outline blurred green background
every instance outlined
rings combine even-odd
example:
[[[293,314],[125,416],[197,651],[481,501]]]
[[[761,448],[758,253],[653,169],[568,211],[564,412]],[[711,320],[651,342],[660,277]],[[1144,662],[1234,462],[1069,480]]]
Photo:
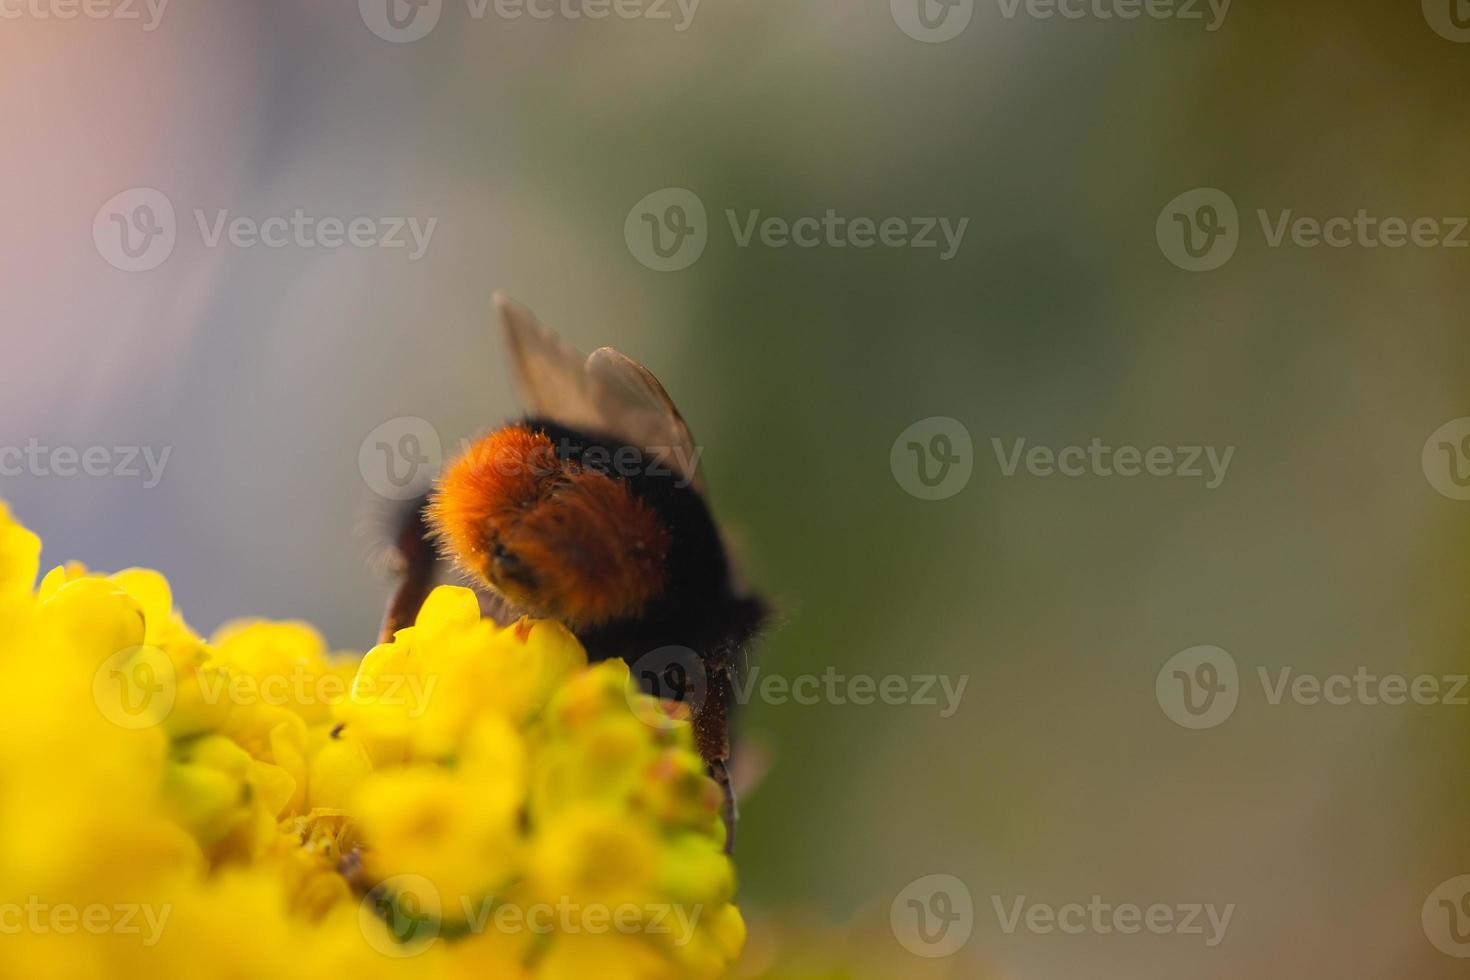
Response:
[[[752,579],[778,599],[784,621],[758,651],[765,673],[969,676],[958,712],[917,705],[751,704],[739,726],[769,748],[771,771],[744,803],[738,866],[753,921],[857,923],[868,967],[896,951],[898,976],[921,968],[889,931],[889,905],[915,878],[942,873],[962,879],[975,902],[973,936],[943,970],[1022,977],[1458,976],[1461,968],[1426,939],[1420,905],[1441,881],[1469,870],[1466,707],[1268,704],[1255,669],[1445,675],[1466,670],[1467,503],[1437,494],[1420,463],[1426,438],[1469,410],[1466,250],[1269,246],[1256,212],[1413,218],[1470,215],[1469,46],[1438,36],[1417,4],[1235,3],[1217,31],[1200,21],[1039,18],[981,1],[964,33],[938,44],[906,36],[886,2],[702,2],[685,31],[674,20],[474,17],[453,1],[421,41],[383,41],[351,4],[278,1],[170,8],[154,32],[115,22],[18,21],[2,43],[0,257],[7,382],[0,391],[0,444],[172,446],[163,481],[0,476],[0,494],[47,540],[47,560],[163,569],[198,629],[244,614],[310,619],[344,649],[371,643],[388,584],[365,563],[364,520],[382,507],[357,467],[364,436],[401,415],[428,419],[448,448],[515,413],[489,301],[503,287],[584,349],[611,344],[652,367],[681,406],[702,446],[714,507],[742,541]],[[260,217],[291,213],[438,218],[429,251],[205,247],[193,209]],[[1085,902],[1095,893],[1114,903],[1235,903],[1226,941],[1208,949],[1198,936],[1006,934],[992,901]],[[1235,446],[1226,481],[1003,476],[990,440],[1056,446]],[[724,212],[969,219],[961,250],[738,247]],[[178,247],[159,269],[129,275],[105,262],[87,231],[101,202],[129,187],[156,187],[179,211]],[[1159,710],[1154,677],[1171,655],[1200,643],[1223,646],[1241,666],[1240,707],[1218,728],[1189,732]],[[1239,208],[1239,249],[1214,272],[1183,272],[1162,252],[1154,226],[1167,202],[1197,186],[1223,189]],[[915,421],[957,418],[974,439],[974,474],[961,493],[936,502],[910,496],[890,470],[890,447]],[[708,248],[688,269],[658,273],[641,264],[623,235],[630,209],[648,193],[687,187],[707,208]]]

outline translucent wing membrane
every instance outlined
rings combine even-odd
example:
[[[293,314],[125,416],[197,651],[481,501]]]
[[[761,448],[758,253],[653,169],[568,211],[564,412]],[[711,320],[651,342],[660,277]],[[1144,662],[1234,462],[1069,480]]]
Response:
[[[530,310],[497,291],[496,303],[519,394],[530,411],[570,427],[610,434],[627,443],[655,453],[660,460],[697,491],[704,491],[694,441],[685,421],[656,377],[645,367],[610,347],[600,348],[587,358],[540,322]]]

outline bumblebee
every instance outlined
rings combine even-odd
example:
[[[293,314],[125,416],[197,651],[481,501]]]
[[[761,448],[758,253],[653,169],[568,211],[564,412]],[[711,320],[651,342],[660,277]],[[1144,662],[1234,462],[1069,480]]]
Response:
[[[415,503],[396,539],[401,580],[384,619],[383,640],[412,622],[429,590],[452,567],[479,591],[486,614],[505,624],[524,616],[556,620],[575,633],[594,661],[617,657],[629,663],[647,692],[689,704],[697,748],[724,793],[727,849],[733,846],[736,810],[729,772],[729,724],[737,673],[754,639],[770,620],[770,605],[742,583],[705,498],[698,448],[685,421],[659,381],[642,365],[607,346],[585,358],[504,293],[496,293],[496,305],[517,389],[530,415],[480,437],[444,469],[428,498]]]

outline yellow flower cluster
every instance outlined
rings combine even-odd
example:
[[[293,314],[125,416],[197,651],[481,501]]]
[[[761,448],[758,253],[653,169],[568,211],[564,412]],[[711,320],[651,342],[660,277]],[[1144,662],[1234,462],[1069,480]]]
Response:
[[[435,590],[414,625],[361,657],[330,654],[318,633],[301,623],[238,622],[203,640],[178,616],[165,578],[145,569],[98,577],[77,566],[56,567],[36,584],[41,543],[0,505],[0,933],[0,977],[290,978],[695,978],[723,976],[745,941],[714,785],[705,775],[687,727],[635,689],[621,661],[590,666],[576,638],[554,623],[525,621],[503,628],[481,618],[474,594],[449,586]]]

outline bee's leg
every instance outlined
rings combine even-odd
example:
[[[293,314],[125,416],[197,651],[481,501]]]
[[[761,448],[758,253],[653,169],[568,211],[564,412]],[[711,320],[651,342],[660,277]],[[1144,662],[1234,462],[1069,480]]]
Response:
[[[731,667],[723,664],[711,664],[708,670],[708,686],[704,700],[693,720],[696,745],[707,766],[710,775],[721,788],[723,795],[722,816],[726,832],[726,853],[733,853],[738,810],[728,766],[730,756],[729,713],[734,689]]]
[[[723,793],[722,816],[726,831],[725,854],[732,854],[735,840],[736,824],[738,817],[738,807],[727,763],[723,759],[708,764],[709,775],[719,784]]]
[[[398,585],[389,601],[379,635],[379,643],[389,642],[397,630],[412,624],[434,584],[437,556],[427,537],[428,529],[424,519],[427,498],[421,498],[411,502],[411,509],[406,509],[400,527],[395,536],[392,549],[392,568],[399,577]]]

